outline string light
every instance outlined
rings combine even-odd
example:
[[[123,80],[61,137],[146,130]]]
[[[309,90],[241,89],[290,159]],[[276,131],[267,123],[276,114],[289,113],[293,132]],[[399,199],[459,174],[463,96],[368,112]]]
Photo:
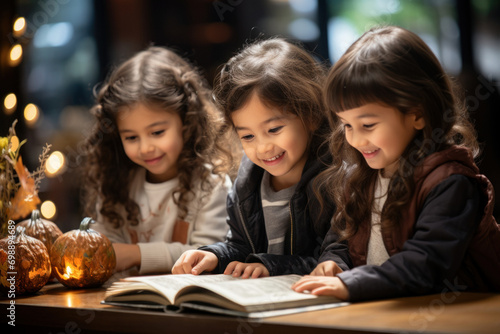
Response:
[[[11,47],[10,53],[9,64],[12,66],[16,66],[21,62],[23,54],[23,49],[21,45],[19,44],[17,44]]]
[[[13,93],[9,93],[4,99],[4,108],[5,114],[9,115],[13,113],[16,109],[17,105],[17,98],[15,94]]]
[[[25,33],[26,29],[26,21],[24,17],[20,17],[14,22],[13,27],[13,33],[15,37],[19,37],[23,35]]]
[[[42,203],[40,209],[41,214],[47,219],[51,219],[54,217],[55,217],[57,210],[55,205],[52,201],[48,200]]]
[[[38,120],[40,115],[39,108],[35,105],[31,103],[25,107],[24,112],[24,117],[28,125],[34,125],[37,121]]]
[[[65,163],[65,158],[64,154],[59,151],[55,151],[50,155],[45,164],[46,174],[48,177],[52,177],[61,173],[64,171]]]

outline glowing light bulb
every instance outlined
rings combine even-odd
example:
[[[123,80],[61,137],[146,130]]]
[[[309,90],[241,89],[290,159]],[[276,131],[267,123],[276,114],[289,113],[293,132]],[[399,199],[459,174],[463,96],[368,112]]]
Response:
[[[64,154],[59,151],[56,151],[51,154],[47,160],[45,165],[47,176],[51,177],[56,175],[63,171],[63,170],[65,166],[65,158]]]
[[[17,44],[13,46],[10,51],[10,57],[9,62],[11,66],[17,66],[20,62],[22,60],[23,50],[21,45],[19,44]]]
[[[17,105],[17,98],[15,94],[13,93],[9,93],[4,99],[4,110],[7,115],[9,115],[13,113],[16,109]]]
[[[14,36],[19,37],[23,35],[25,33],[26,29],[26,21],[24,17],[20,17],[14,22],[13,27],[13,32]]]
[[[26,121],[28,125],[32,125],[36,123],[40,115],[40,113],[38,107],[35,105],[30,103],[30,104],[27,105],[24,110],[24,116]]]
[[[55,204],[52,201],[48,200],[49,201],[44,201],[41,205],[40,210],[41,214],[47,219],[50,219],[54,217],[57,211],[56,208]]]

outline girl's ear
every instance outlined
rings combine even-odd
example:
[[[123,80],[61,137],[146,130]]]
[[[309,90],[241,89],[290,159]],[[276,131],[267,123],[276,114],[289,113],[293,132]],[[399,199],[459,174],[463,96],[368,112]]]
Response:
[[[421,110],[419,109],[415,109],[417,110],[414,110],[412,114],[413,114],[414,118],[413,123],[415,129],[418,130],[422,130],[425,126],[425,119]]]

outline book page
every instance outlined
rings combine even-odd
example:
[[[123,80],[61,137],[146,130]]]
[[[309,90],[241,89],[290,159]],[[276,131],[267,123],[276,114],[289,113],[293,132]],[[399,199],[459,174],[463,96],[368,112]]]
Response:
[[[174,275],[168,274],[170,275],[143,276],[125,278],[121,282],[142,282],[148,284],[156,290],[160,292],[173,304],[175,300],[177,293],[184,288],[190,286],[198,286],[203,283],[209,283],[220,284],[220,282],[224,282],[238,280],[238,278],[235,278],[229,275],[194,275],[190,274]]]
[[[183,311],[195,310],[219,314],[248,318],[263,319],[261,318],[280,316],[305,312],[308,312],[335,308],[349,305],[349,302],[338,302],[297,307],[275,309],[264,311],[243,312],[236,310],[222,308],[215,306],[193,302],[187,302],[180,304]]]
[[[291,289],[291,285],[302,277],[298,275],[284,275],[282,276],[277,276],[253,279],[241,279],[239,278],[228,281],[223,284],[218,284],[215,282],[197,282],[197,286],[210,290],[232,301],[245,307],[246,311],[265,310],[271,310],[285,307],[289,307],[338,302],[339,300],[333,297],[320,297],[308,294],[295,292]],[[195,300],[189,298],[189,288],[187,286],[179,295],[186,295],[181,297],[182,301]],[[196,293],[201,300],[198,289]]]

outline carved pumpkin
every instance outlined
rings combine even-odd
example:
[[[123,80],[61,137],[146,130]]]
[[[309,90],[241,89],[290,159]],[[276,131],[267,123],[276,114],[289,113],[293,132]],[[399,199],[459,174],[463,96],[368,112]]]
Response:
[[[10,296],[13,294],[16,296],[36,292],[42,288],[47,282],[51,274],[51,268],[49,254],[45,245],[39,240],[29,236],[24,233],[25,227],[17,227],[15,235],[9,236],[0,240],[0,257],[1,275],[0,290],[5,294]]]
[[[25,227],[25,234],[35,238],[43,242],[50,253],[52,245],[57,238],[63,234],[62,232],[56,224],[50,221],[41,218],[39,210],[36,209],[32,211],[31,218],[20,223],[16,226],[21,226]],[[49,280],[51,280],[55,278],[53,271]]]
[[[116,265],[116,256],[112,244],[107,237],[94,230],[89,228],[89,224],[96,222],[88,217],[82,220],[79,229],[73,230],[65,233],[56,240],[53,245],[50,254],[52,269],[58,281],[67,287],[72,288],[81,288],[96,287],[101,285],[110,278]]]

